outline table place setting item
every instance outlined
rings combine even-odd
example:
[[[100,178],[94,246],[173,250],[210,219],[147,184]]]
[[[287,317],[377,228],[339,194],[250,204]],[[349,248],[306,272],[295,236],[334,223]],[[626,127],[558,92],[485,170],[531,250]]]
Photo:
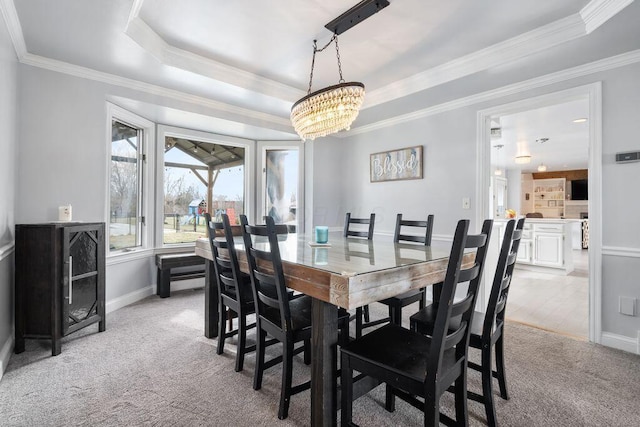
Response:
[[[309,244],[312,247],[329,247],[332,245],[328,241],[328,226],[315,226],[315,241],[310,241]]]

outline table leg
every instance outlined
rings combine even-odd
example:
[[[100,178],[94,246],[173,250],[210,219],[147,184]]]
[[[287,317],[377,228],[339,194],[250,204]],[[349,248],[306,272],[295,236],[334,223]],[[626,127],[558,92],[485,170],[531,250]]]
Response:
[[[311,375],[311,426],[337,426],[337,353],[338,331],[338,312],[337,307],[331,304],[314,298],[312,302],[312,352]]]
[[[205,306],[204,335],[208,338],[213,338],[217,337],[218,329],[218,312],[219,304],[218,297],[219,299],[217,286],[215,282],[215,275],[213,262],[209,260],[206,260],[205,265]]]
[[[166,298],[170,296],[170,270],[163,270],[159,268],[157,270],[157,295],[162,298]]]

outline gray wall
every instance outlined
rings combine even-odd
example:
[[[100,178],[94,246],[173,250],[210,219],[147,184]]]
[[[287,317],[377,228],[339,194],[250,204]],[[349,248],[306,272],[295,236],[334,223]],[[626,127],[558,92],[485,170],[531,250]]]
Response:
[[[429,213],[435,213],[434,236],[444,238],[452,235],[456,220],[463,218],[474,219],[478,205],[475,199],[476,167],[477,112],[490,107],[595,82],[602,81],[603,137],[602,175],[603,195],[603,232],[602,323],[602,332],[637,339],[640,328],[640,318],[618,314],[618,296],[640,297],[640,287],[635,273],[640,262],[640,223],[636,215],[640,210],[640,197],[630,197],[630,192],[636,192],[634,183],[640,175],[640,163],[620,165],[614,163],[614,153],[621,151],[640,150],[640,79],[640,64],[634,64],[608,71],[597,73],[534,90],[422,118],[385,128],[351,136],[339,140],[340,154],[344,159],[339,172],[344,185],[335,187],[333,174],[314,175],[314,188],[341,188],[340,205],[343,209],[339,216],[350,210],[358,214],[377,213],[376,232],[386,233],[393,230],[395,212],[404,212],[407,217],[420,218]],[[369,154],[416,145],[424,145],[424,180],[377,183],[369,183]],[[432,101],[427,96],[414,102],[415,111],[428,107]],[[471,198],[471,210],[462,210],[462,197]],[[390,116],[396,116],[392,106],[386,113]]]
[[[133,91],[20,64],[20,88],[18,168],[20,172],[16,187],[17,194],[25,195],[16,201],[16,223],[46,222],[58,219],[58,206],[70,203],[73,207],[73,219],[83,221],[105,221],[107,194],[107,120],[106,102],[110,94],[136,96]],[[106,273],[106,302],[149,288],[154,282],[152,253],[142,260],[130,261],[140,267],[133,271],[124,263],[111,264],[108,259]],[[153,216],[149,215],[149,230],[153,230]],[[122,271],[126,271],[126,281],[120,280],[123,276]]]
[[[3,21],[0,20],[0,168],[0,378],[6,367],[11,351],[13,328],[13,273],[14,215],[16,168],[17,125],[16,120],[18,79],[17,74],[17,61],[14,49]]]
[[[452,236],[457,220],[461,218],[473,219],[476,205],[475,194],[476,176],[475,137],[476,129],[475,112],[470,109],[461,109],[428,117],[347,138],[341,141],[344,159],[344,184],[340,204],[358,216],[376,212],[376,233],[393,233],[397,213],[402,212],[407,219],[423,218],[430,214],[435,214],[434,235]],[[418,145],[423,145],[423,180],[414,180],[370,183],[368,154]],[[471,199],[471,210],[463,210],[462,205],[463,196]]]

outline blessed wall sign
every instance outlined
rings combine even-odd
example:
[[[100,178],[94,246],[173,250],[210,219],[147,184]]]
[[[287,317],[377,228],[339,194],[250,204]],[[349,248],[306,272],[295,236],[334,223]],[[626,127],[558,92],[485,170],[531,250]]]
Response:
[[[379,182],[395,180],[423,179],[423,167],[422,169],[423,158],[422,154],[423,150],[423,146],[415,146],[392,151],[374,153],[370,155],[370,182]]]

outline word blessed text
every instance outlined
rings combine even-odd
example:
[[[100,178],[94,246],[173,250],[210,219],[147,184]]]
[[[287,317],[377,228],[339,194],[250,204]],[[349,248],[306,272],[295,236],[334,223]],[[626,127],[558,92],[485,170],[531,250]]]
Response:
[[[379,158],[373,159],[373,172],[376,177],[380,177],[386,174],[401,175],[408,171],[410,176],[412,172],[416,171],[419,165],[419,162],[413,152],[407,159],[396,159],[392,160],[390,155],[385,156],[383,161]]]

